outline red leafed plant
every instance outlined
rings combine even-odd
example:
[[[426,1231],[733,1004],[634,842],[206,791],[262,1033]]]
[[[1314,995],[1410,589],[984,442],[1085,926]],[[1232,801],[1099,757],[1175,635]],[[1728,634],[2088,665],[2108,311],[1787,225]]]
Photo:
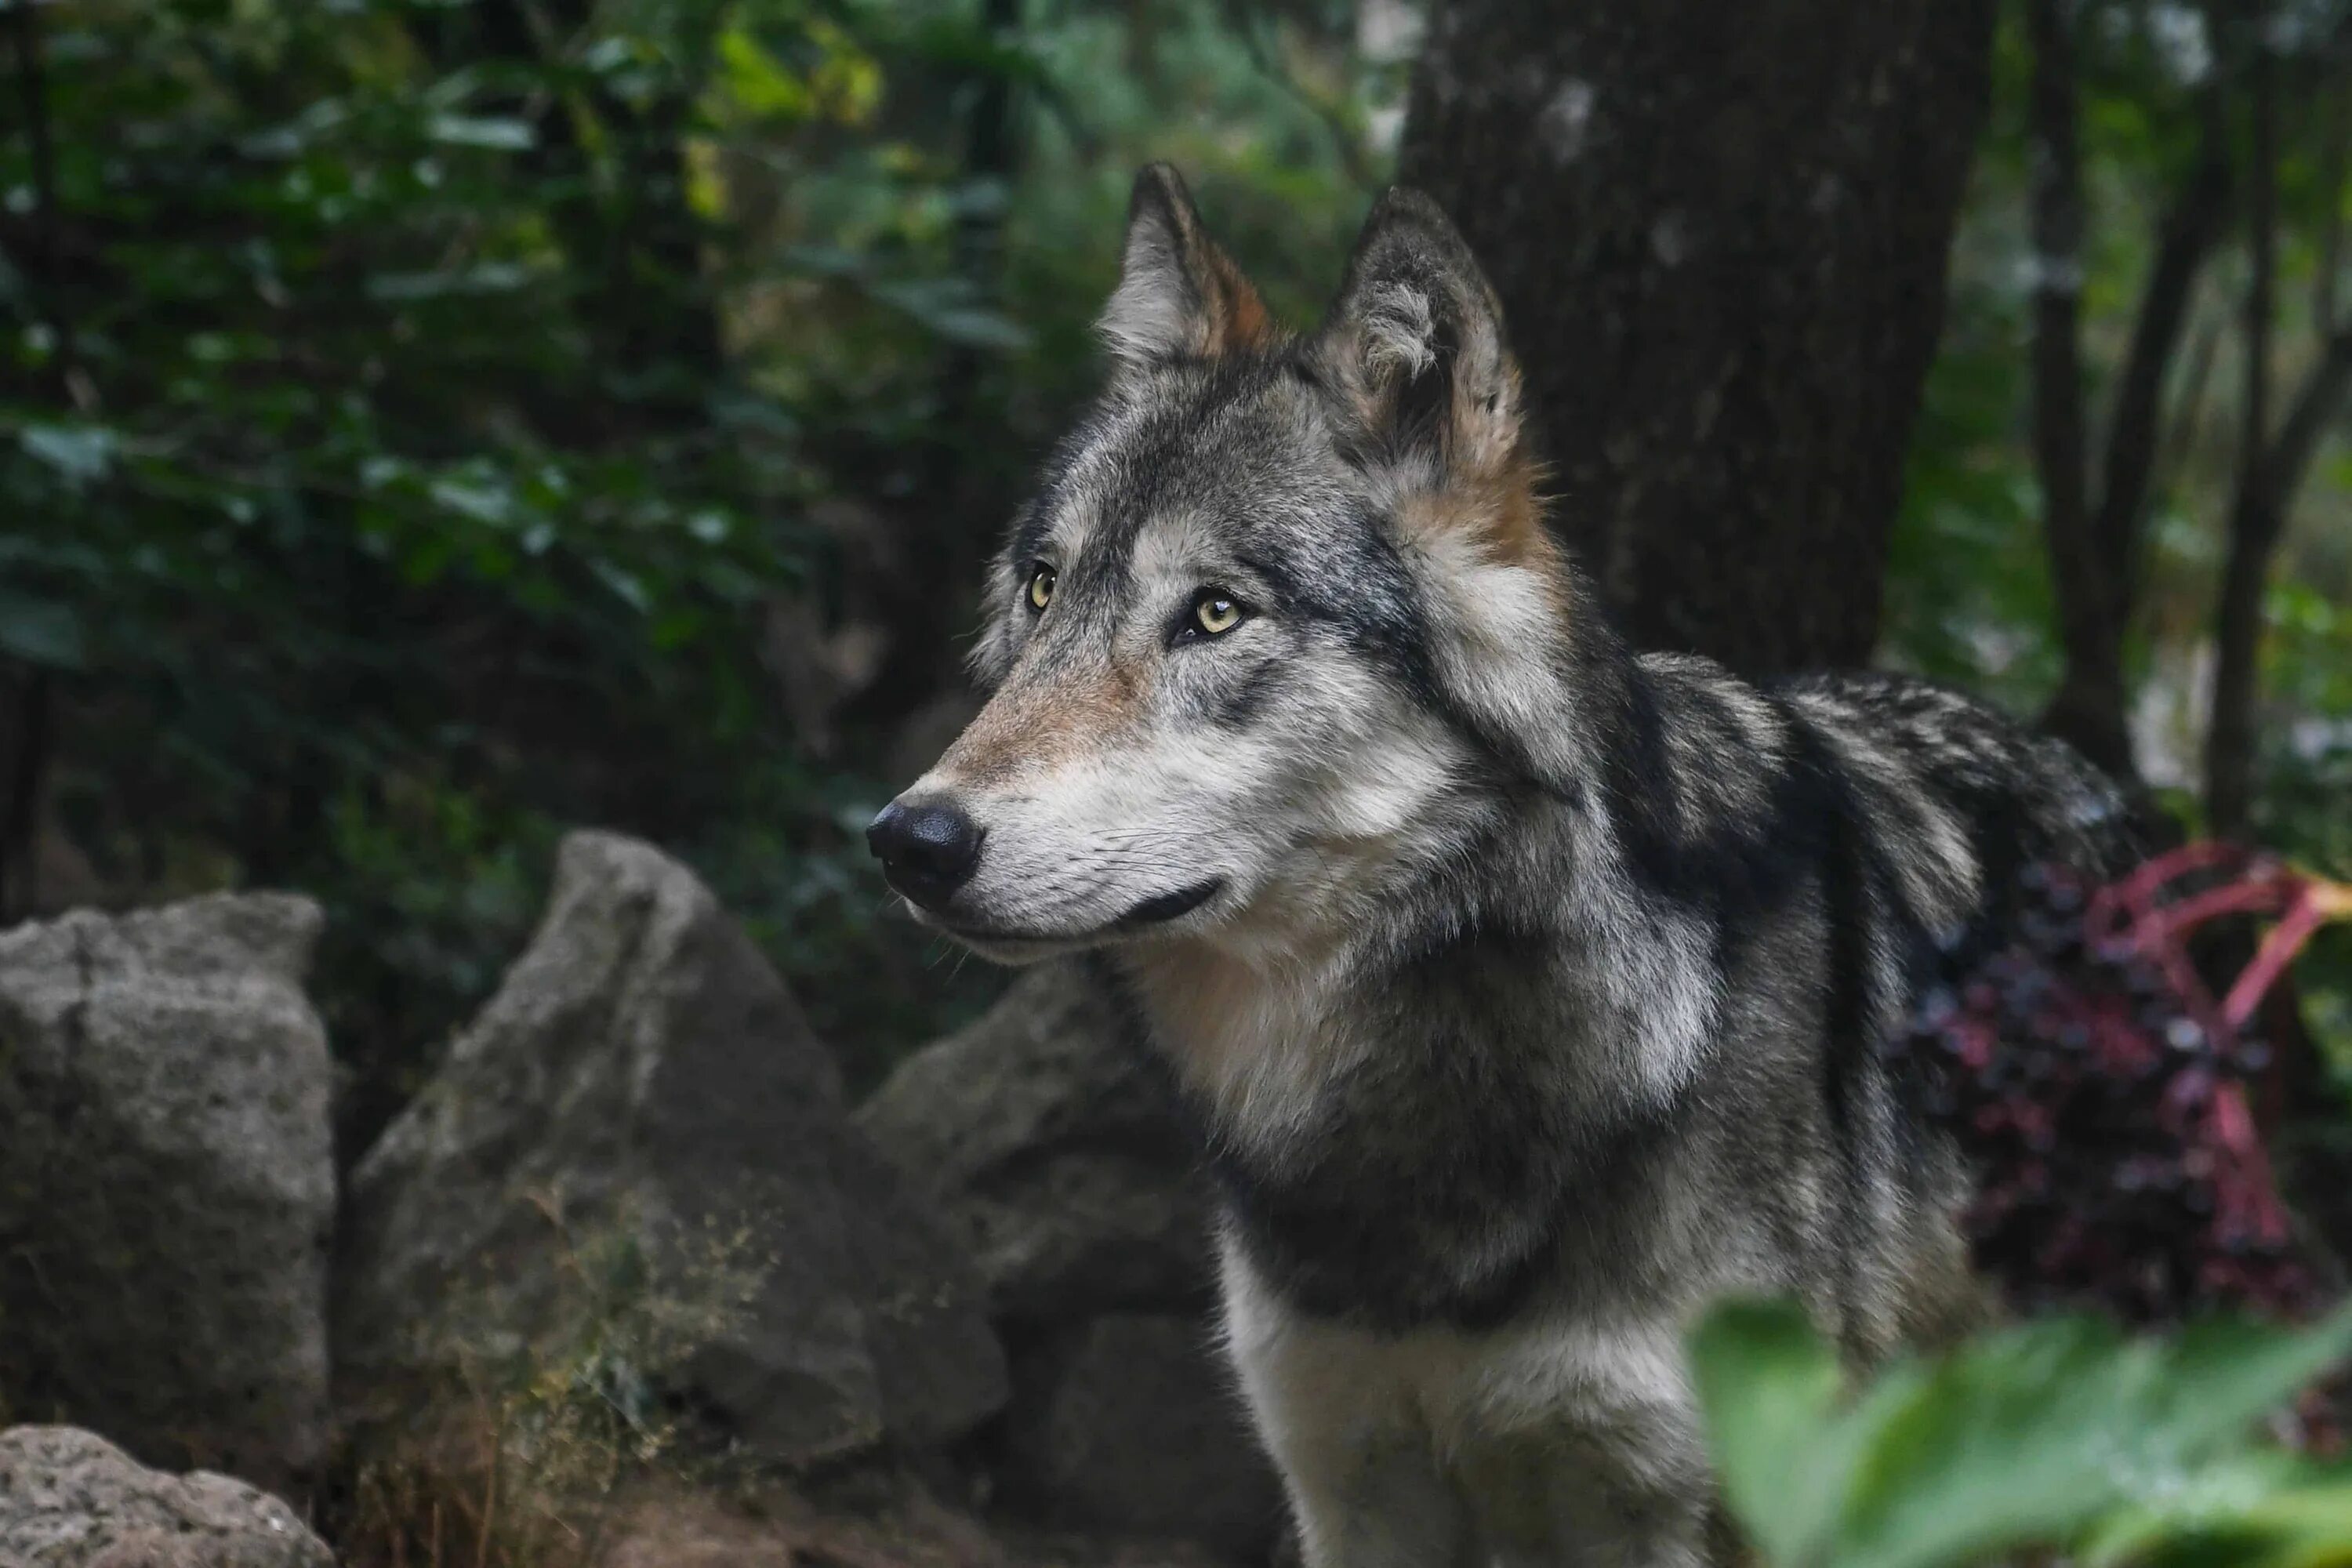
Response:
[[[2220,1306],[2300,1317],[2320,1304],[2321,1274],[2287,1222],[2252,1108],[2271,1055],[2251,1028],[2260,1000],[2320,924],[2352,916],[2352,890],[2262,855],[2200,843],[2153,858],[2111,886],[2091,886],[2063,868],[2031,868],[2020,887],[2012,940],[1930,993],[1895,1050],[1922,1069],[1909,1075],[1931,1120],[1951,1131],[1975,1168],[1979,1186],[1967,1221],[1979,1262],[2019,1308],[2098,1305],[2135,1323],[2167,1323]],[[2218,1000],[2190,957],[2189,939],[2212,921],[2247,915],[2273,921],[2253,957]]]

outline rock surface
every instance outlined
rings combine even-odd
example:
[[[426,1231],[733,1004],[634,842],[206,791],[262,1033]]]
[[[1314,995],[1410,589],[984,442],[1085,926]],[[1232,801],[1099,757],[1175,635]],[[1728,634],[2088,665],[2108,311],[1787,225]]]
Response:
[[[533,942],[429,1085],[353,1171],[347,1251],[335,1292],[340,1380],[355,1405],[380,1410],[414,1400],[451,1370],[531,1349],[541,1366],[598,1334],[597,1315],[620,1314],[665,1342],[636,1345],[660,1380],[756,1458],[796,1462],[889,1443],[919,1447],[952,1439],[993,1414],[1006,1397],[1006,1370],[974,1277],[950,1237],[848,1121],[835,1066],[767,963],[689,871],[646,845],[610,835],[581,832],[564,842],[550,905]]]
[[[1236,1557],[1259,1560],[1271,1549],[1283,1518],[1279,1484],[1248,1423],[1229,1371],[1214,1350],[1213,1323],[1200,1317],[1112,1313],[1094,1320],[1061,1345],[1024,1359],[1021,1403],[1012,1425],[1011,1485],[1029,1509],[1055,1524],[1195,1540]]]
[[[0,1403],[20,1415],[67,1418],[99,1430],[149,1462],[229,1470],[274,1488],[291,1484],[319,1463],[326,1437],[325,1266],[335,1199],[330,1114],[331,1067],[323,1028],[300,988],[322,917],[308,900],[278,895],[217,895],[115,918],[83,911],[0,933]]]
[[[860,1124],[939,1205],[979,1261],[996,1318],[1017,1346],[1013,1395],[996,1462],[1005,1498],[1016,1511],[1054,1526],[1201,1542],[1225,1557],[1256,1561],[1271,1549],[1282,1519],[1278,1485],[1234,1397],[1230,1374],[1213,1351],[1210,1205],[1171,1093],[1108,985],[1082,964],[1058,963],[1028,972],[982,1019],[908,1059],[858,1112]]]
[[[284,1502],[236,1479],[205,1472],[173,1476],[140,1467],[119,1448],[89,1432],[69,1427],[24,1426],[0,1431],[0,1562],[11,1568],[332,1568],[332,1555]]]
[[[598,1568],[1241,1568],[1235,1560],[1191,1542],[1039,1531],[986,1521],[943,1501],[909,1477],[867,1475],[854,1482],[858,1497],[814,1497],[788,1484],[746,1489],[726,1496],[658,1482],[625,1496],[599,1530]]]
[[[1063,963],[1030,970],[984,1017],[912,1057],[859,1109],[859,1125],[936,1201],[979,1262],[995,1314],[1013,1323],[1064,1323],[1094,1312],[1205,1305],[1211,1294],[1208,1208],[1191,1141],[1174,1115],[1173,1100],[1106,986],[1081,965]]]

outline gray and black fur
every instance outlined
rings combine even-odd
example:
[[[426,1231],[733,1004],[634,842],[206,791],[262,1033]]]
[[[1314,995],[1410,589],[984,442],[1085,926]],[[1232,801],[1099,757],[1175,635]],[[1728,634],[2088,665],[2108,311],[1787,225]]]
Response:
[[[1996,934],[2017,868],[2047,858],[2104,869],[2126,850],[2115,790],[2071,752],[1948,690],[1864,674],[1753,686],[1701,659],[1631,653],[1594,612],[1582,579],[1544,525],[1498,309],[1459,237],[1427,201],[1399,193],[1375,209],[1327,321],[1304,339],[1276,330],[1165,169],[1139,178],[1119,287],[1103,321],[1117,364],[1106,395],[1055,452],[997,564],[978,667],[993,695],[968,732],[875,826],[876,849],[924,920],[1008,961],[1091,949],[1129,985],[1201,1129],[1223,1195],[1227,1334],[1243,1391],[1288,1485],[1309,1564],[1701,1561],[1710,1554],[1709,1484],[1678,1349],[1690,1317],[1727,1291],[1793,1292],[1862,1357],[1957,1331],[1979,1310],[1955,1221],[1966,1176],[1876,1047],[1940,964]]]

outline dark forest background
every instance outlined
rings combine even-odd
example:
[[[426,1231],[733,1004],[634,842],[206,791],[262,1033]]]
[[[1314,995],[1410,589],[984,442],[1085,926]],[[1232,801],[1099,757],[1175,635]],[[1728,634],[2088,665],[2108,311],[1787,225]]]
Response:
[[[2343,437],[2352,353],[2345,227],[2352,130],[2352,9],[2332,0],[1452,0],[1430,15],[1400,0],[13,0],[0,16],[0,915],[133,903],[226,885],[299,886],[330,909],[317,994],[343,1071],[341,1146],[364,1147],[524,940],[559,833],[585,822],[644,833],[689,858],[749,922],[863,1086],[1000,986],[891,914],[858,830],[958,724],[978,568],[1036,458],[1100,374],[1087,323],[1112,283],[1129,176],[1149,157],[1180,164],[1215,229],[1294,322],[1313,319],[1373,193],[1398,176],[1426,187],[1463,223],[1501,289],[1543,418],[1560,524],[1640,641],[1706,651],[1748,671],[1870,661],[1958,681],[2048,724],[2139,784],[2184,835],[2255,839],[2338,879],[2352,875],[2352,454]],[[2339,927],[2313,948],[2292,1001],[2322,1063],[2352,1069],[2352,953]]]

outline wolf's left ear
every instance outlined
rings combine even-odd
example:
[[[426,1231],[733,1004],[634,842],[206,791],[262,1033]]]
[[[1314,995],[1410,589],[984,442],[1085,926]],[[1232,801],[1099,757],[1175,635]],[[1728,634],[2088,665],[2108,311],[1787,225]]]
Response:
[[[1240,269],[1207,235],[1188,190],[1172,165],[1157,162],[1139,170],[1133,188],[1118,284],[1096,327],[1118,361],[1133,367],[1187,357],[1211,357],[1261,344],[1272,334],[1272,324],[1259,296]]]
[[[1355,412],[1366,438],[1394,458],[1423,457],[1455,475],[1496,478],[1523,461],[1520,375],[1506,342],[1499,302],[1462,236],[1436,204],[1416,191],[1391,188],[1374,206],[1356,244],[1339,293],[1310,347],[1313,362]]]

